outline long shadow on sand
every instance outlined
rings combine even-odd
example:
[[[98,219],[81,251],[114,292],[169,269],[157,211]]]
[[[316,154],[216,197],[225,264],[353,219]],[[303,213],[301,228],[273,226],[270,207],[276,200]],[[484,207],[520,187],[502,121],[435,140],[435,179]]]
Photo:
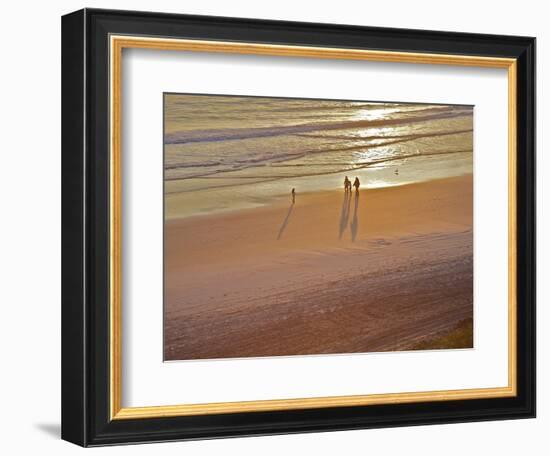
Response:
[[[352,221],[350,226],[352,242],[354,242],[356,238],[358,230],[358,216],[357,211],[358,213],[359,196],[359,192],[356,192],[355,195],[354,209],[354,213]],[[351,195],[350,198],[351,200]]]
[[[341,211],[339,230],[339,239],[342,239],[343,234],[348,224],[350,212],[351,196],[351,192],[344,192],[344,198]]]
[[[295,203],[291,203],[285,218],[282,224],[278,233],[277,240],[280,240],[288,224],[293,210],[294,204]]]

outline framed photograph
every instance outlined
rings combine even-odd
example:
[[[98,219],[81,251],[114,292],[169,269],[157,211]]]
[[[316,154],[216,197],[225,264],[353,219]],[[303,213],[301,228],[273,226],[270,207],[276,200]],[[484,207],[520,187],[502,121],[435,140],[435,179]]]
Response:
[[[85,446],[535,417],[535,38],[87,9],[63,16],[62,24],[62,267],[62,438]]]

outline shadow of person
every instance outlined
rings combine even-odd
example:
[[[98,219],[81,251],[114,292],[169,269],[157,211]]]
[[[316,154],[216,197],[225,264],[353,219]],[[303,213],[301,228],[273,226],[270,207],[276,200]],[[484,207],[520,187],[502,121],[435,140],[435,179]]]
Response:
[[[359,196],[359,192],[356,191],[355,196],[354,209],[354,213],[352,221],[350,226],[351,232],[352,242],[354,242],[356,238],[358,230],[358,212]]]
[[[344,198],[341,210],[340,222],[339,227],[339,239],[342,239],[343,234],[348,224],[349,218],[351,199],[351,193],[346,191],[344,194]]]
[[[285,218],[280,228],[278,233],[277,240],[280,240],[287,226],[291,216],[294,206],[294,202],[292,202],[289,208]]]

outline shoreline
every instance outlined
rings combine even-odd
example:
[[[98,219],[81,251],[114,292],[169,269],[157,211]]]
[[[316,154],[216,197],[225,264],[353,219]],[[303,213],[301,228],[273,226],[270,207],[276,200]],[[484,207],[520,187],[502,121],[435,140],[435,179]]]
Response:
[[[268,206],[289,195],[292,188],[302,195],[321,192],[342,190],[343,182],[346,175],[352,180],[357,176],[361,180],[363,190],[370,190],[421,183],[472,174],[472,160],[471,152],[458,152],[436,156],[428,156],[420,155],[412,157],[396,159],[391,166],[370,166],[305,177],[294,177],[290,176],[272,179],[261,177],[243,179],[226,175],[215,178],[192,178],[188,180],[180,180],[166,181],[164,185],[164,195],[165,201],[164,216],[166,220],[174,220],[199,215],[231,212],[235,210],[252,209]]]
[[[243,211],[256,211],[263,208],[268,210],[274,207],[280,206],[290,202],[291,198],[290,194],[276,194],[265,199],[265,202],[259,203],[255,206],[246,207],[227,208],[195,213],[183,216],[175,216],[165,218],[165,223],[171,223],[183,220],[203,217],[222,216],[226,214],[235,213]],[[314,190],[302,192],[297,192],[297,198],[309,199],[318,195],[327,195],[336,193],[340,194],[344,194],[344,190],[331,188],[331,189]],[[387,188],[399,187],[429,182],[433,180],[437,181],[442,179],[425,179],[427,180],[417,181],[394,183],[376,187],[363,187],[359,190],[362,192]],[[355,194],[355,190],[352,190],[352,194]]]
[[[404,185],[361,190],[358,197],[339,191],[326,191],[298,194],[293,205],[289,198],[256,208],[206,214],[165,221],[165,360],[235,357],[368,352],[410,349],[456,328],[458,322],[473,317],[472,174],[460,176]]]

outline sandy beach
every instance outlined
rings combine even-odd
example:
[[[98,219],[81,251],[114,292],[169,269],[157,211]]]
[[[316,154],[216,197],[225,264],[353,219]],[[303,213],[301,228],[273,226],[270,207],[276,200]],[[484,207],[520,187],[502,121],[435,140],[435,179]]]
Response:
[[[289,197],[261,207],[168,220],[165,225],[165,360],[364,352],[406,350],[421,346],[438,348],[437,341],[473,318],[472,179],[470,175],[399,186],[361,190],[360,194],[345,195],[343,190],[297,194],[294,205]]]

